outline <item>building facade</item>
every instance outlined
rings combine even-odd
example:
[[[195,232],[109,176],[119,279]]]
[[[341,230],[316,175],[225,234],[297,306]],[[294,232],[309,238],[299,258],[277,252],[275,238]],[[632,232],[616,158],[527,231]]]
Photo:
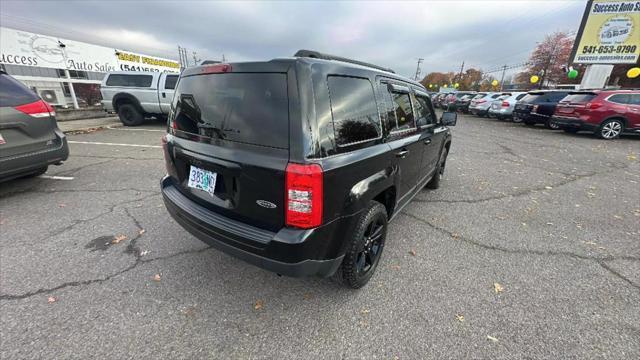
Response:
[[[66,39],[3,27],[0,27],[0,68],[35,91],[46,101],[53,105],[67,107],[74,103],[73,94],[79,106],[90,106],[99,102],[99,86],[106,73],[110,71],[145,71],[180,72],[180,65],[177,61]]]

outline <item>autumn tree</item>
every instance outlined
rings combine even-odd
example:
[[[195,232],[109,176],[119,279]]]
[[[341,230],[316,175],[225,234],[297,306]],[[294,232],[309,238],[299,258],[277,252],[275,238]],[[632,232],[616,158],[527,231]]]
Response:
[[[579,82],[579,79],[568,79],[567,74],[565,69],[568,65],[569,59],[572,49],[574,38],[563,32],[556,32],[545,36],[544,40],[537,45],[531,54],[528,62],[529,64],[525,71],[518,74],[515,78],[520,82],[524,82],[528,83],[531,75],[538,75],[540,79],[538,85],[540,88],[551,83],[558,83]]]
[[[448,72],[449,73],[433,72],[426,75],[421,82],[429,90],[429,84],[435,85],[437,87],[459,84],[458,90],[471,90],[480,83],[482,76],[482,72],[476,69],[470,68],[460,75],[460,73]]]

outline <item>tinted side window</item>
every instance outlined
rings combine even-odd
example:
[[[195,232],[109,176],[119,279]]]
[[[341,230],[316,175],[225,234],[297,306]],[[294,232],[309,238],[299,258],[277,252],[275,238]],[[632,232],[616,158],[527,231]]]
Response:
[[[568,95],[568,93],[560,92],[561,93],[554,92],[549,94],[548,94],[550,103],[551,102],[558,102],[560,101]]]
[[[415,102],[414,102],[416,109],[416,116],[417,114],[416,124],[418,127],[428,125],[435,124],[435,119],[432,114],[427,100],[421,96],[417,96],[414,98]]]
[[[526,92],[525,94],[521,94],[515,97],[517,98],[515,99],[516,101],[520,100],[527,95]]]
[[[13,107],[37,101],[39,98],[35,93],[18,81],[9,76],[4,74],[0,74],[0,107]]]
[[[626,104],[630,103],[629,95],[627,94],[617,94],[610,97],[609,97],[608,101],[611,102],[622,104]]]
[[[153,75],[137,75],[117,74],[113,74],[109,76],[106,82],[106,86],[112,86],[135,87],[150,87],[153,79]]]
[[[328,82],[329,92],[336,142],[340,146],[375,139],[381,137],[381,123],[375,99],[374,89],[369,79],[351,77],[335,76],[328,76]]]
[[[387,123],[390,132],[407,130],[410,129],[415,128],[413,113],[411,105],[410,95],[407,93],[401,93],[391,92],[386,83],[382,83],[381,86],[383,95],[387,100],[389,104],[387,106]]]
[[[177,81],[178,81],[178,75],[169,75],[166,77],[165,84],[165,89],[175,89]]]
[[[640,94],[630,94],[630,104],[636,105],[640,105]]]

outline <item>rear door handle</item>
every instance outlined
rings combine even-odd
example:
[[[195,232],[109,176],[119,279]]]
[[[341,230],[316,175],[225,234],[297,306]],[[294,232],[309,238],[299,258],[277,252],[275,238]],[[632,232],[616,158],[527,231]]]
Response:
[[[166,98],[166,93],[164,92],[162,92],[162,97],[165,98]]]
[[[402,150],[396,153],[396,157],[401,158],[405,158],[406,156],[409,152],[408,150]]]
[[[427,145],[431,144],[432,140],[430,139],[425,139],[424,142],[425,145]]]

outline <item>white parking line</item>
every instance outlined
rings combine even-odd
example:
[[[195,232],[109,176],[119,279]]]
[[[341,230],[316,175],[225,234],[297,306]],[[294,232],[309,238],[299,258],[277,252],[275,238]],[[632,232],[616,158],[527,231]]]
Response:
[[[161,146],[159,145],[147,145],[135,144],[113,143],[97,142],[77,141],[69,140],[68,143],[73,144],[79,144],[96,145],[117,146],[133,147],[152,148],[161,148]]]
[[[74,178],[75,177],[59,176],[41,175],[38,177],[46,179],[59,180],[73,180]]]
[[[110,130],[127,131],[140,131],[157,132],[161,132],[166,133],[166,130],[153,129],[135,128],[130,128],[112,127],[108,127],[106,128]]]

